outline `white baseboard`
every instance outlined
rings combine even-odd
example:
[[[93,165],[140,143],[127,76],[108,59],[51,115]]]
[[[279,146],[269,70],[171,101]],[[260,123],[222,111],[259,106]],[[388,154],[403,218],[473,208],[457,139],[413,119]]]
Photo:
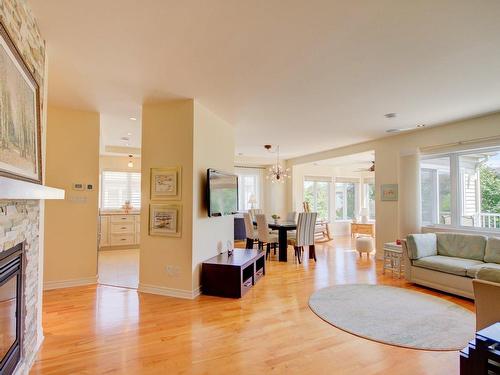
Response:
[[[201,288],[199,287],[193,290],[192,291],[165,287],[148,284],[140,283],[138,289],[139,293],[140,292],[159,295],[177,298],[190,299],[194,299],[201,294]]]
[[[55,281],[50,281],[44,282],[44,290],[50,290],[64,288],[72,287],[89,285],[96,284],[98,279],[97,275],[95,276],[86,278],[76,279],[65,280]]]

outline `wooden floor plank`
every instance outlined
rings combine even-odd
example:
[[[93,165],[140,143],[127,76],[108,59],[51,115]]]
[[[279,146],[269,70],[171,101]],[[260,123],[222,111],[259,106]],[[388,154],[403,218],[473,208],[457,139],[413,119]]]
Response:
[[[310,261],[300,265],[293,262],[293,251],[289,248],[289,260],[286,264],[274,260],[268,261],[267,275],[240,300],[201,296],[195,300],[184,300],[140,293],[134,290],[103,286],[90,286],[48,291],[44,293],[43,318],[45,339],[31,374],[309,374],[458,374],[459,357],[457,352],[436,352],[405,349],[366,340],[342,331],[321,320],[308,308],[308,298],[314,291],[329,285],[351,283],[368,283],[390,285],[407,288],[439,296],[473,310],[472,301],[416,286],[381,273],[381,263],[375,261],[373,257],[360,259],[352,249],[351,239],[346,237],[317,246],[318,263]]]

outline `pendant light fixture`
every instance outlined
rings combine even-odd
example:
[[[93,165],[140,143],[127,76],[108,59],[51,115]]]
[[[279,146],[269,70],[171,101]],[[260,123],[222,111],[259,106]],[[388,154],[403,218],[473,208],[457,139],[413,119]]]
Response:
[[[129,168],[133,168],[134,166],[133,159],[133,155],[131,154],[129,154],[129,160],[127,165]]]
[[[279,150],[279,145],[276,146],[276,151],[272,152],[272,145],[264,145],[265,149],[269,152],[277,154],[276,163],[269,168],[266,179],[270,179],[272,183],[285,183],[285,181],[291,177],[289,173],[290,169],[282,167],[280,163]]]

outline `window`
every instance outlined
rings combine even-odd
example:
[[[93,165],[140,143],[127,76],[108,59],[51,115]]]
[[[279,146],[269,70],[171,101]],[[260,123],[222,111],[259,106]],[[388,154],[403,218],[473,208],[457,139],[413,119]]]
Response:
[[[369,211],[369,219],[371,220],[375,220],[375,185],[372,179],[371,181],[364,184],[364,194],[365,196],[364,201],[365,207],[367,207]]]
[[[471,227],[491,229],[500,229],[500,150],[496,149],[484,149],[486,150],[457,152],[443,156],[423,159],[421,163],[421,189],[422,211],[422,223],[448,225],[456,227]]]
[[[133,208],[140,209],[141,203],[141,174],[137,172],[102,171],[101,188],[101,209],[106,210],[114,210],[121,209],[125,202],[129,201]]]
[[[451,224],[451,187],[450,158],[448,155],[443,157],[424,159],[421,163],[421,189],[422,211],[422,223],[426,225],[433,224],[442,224],[447,225]]]
[[[239,210],[244,210],[246,211],[252,208],[262,208],[261,195],[261,182],[262,184],[261,174],[262,174],[260,170],[251,168],[237,168],[238,180],[238,204]]]
[[[335,202],[336,220],[351,220],[355,218],[357,214],[358,210],[357,203],[357,198],[359,183],[353,182],[337,182],[335,185]]]
[[[317,178],[306,178],[304,181],[304,201],[308,203],[310,207],[311,211],[318,213],[318,220],[328,221],[330,217],[330,182]]]

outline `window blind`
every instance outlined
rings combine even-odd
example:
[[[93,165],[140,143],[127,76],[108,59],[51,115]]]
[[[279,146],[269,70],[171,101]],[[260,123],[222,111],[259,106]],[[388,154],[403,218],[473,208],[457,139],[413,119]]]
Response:
[[[140,209],[141,203],[141,174],[137,172],[102,171],[101,188],[101,209],[106,210],[112,210],[121,209],[126,201],[130,201],[131,206],[136,209]]]

